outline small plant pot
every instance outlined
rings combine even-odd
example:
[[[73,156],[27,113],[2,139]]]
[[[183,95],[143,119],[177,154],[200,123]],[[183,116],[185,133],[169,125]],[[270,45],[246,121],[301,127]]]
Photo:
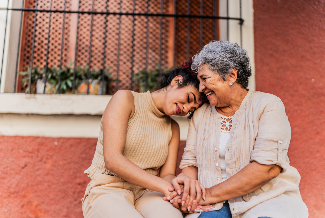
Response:
[[[106,92],[106,82],[104,82],[103,89],[102,88],[102,82],[97,80],[89,80],[89,94],[98,95],[105,94]],[[77,90],[77,93],[82,94],[87,94],[88,86],[88,85],[87,81],[82,81],[79,86]]]
[[[38,79],[36,85],[36,93],[39,94],[43,94],[44,88],[44,83],[43,79]],[[46,86],[45,93],[48,94],[52,94],[56,93],[56,88],[55,86],[57,85],[52,84],[48,82],[47,81]]]

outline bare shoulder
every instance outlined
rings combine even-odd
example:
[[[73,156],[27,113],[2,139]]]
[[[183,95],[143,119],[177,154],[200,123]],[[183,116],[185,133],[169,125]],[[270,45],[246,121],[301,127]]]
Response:
[[[114,111],[124,112],[130,115],[131,118],[133,115],[135,106],[134,105],[134,98],[132,92],[128,90],[119,90],[113,95],[105,110],[104,114]]]
[[[112,100],[113,98],[115,99],[119,99],[121,101],[127,101],[129,102],[134,100],[134,98],[132,92],[129,90],[119,90],[113,95]]]

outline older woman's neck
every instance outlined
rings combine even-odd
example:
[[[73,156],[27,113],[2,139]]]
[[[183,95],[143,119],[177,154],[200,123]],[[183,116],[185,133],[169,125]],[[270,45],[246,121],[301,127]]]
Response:
[[[233,87],[232,93],[233,93],[230,97],[230,99],[228,105],[224,107],[220,107],[216,108],[219,113],[225,116],[233,116],[239,108],[241,104],[248,92],[246,89],[242,88],[240,84],[236,83],[235,83]]]

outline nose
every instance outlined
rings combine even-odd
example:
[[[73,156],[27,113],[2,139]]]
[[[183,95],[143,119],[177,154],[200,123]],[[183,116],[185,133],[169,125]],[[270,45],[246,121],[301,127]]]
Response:
[[[199,92],[204,92],[205,87],[206,89],[205,85],[202,84],[202,82],[200,82],[199,87]]]
[[[183,111],[186,115],[188,113],[191,107],[189,106],[191,105],[185,104],[183,106]]]

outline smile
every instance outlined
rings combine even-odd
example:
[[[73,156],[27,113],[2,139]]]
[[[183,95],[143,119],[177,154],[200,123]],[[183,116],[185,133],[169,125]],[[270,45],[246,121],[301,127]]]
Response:
[[[211,91],[207,93],[206,92],[206,96],[208,96],[214,93],[212,92],[214,91]]]
[[[176,105],[176,112],[177,116],[179,114],[181,114],[181,110],[177,104]]]

